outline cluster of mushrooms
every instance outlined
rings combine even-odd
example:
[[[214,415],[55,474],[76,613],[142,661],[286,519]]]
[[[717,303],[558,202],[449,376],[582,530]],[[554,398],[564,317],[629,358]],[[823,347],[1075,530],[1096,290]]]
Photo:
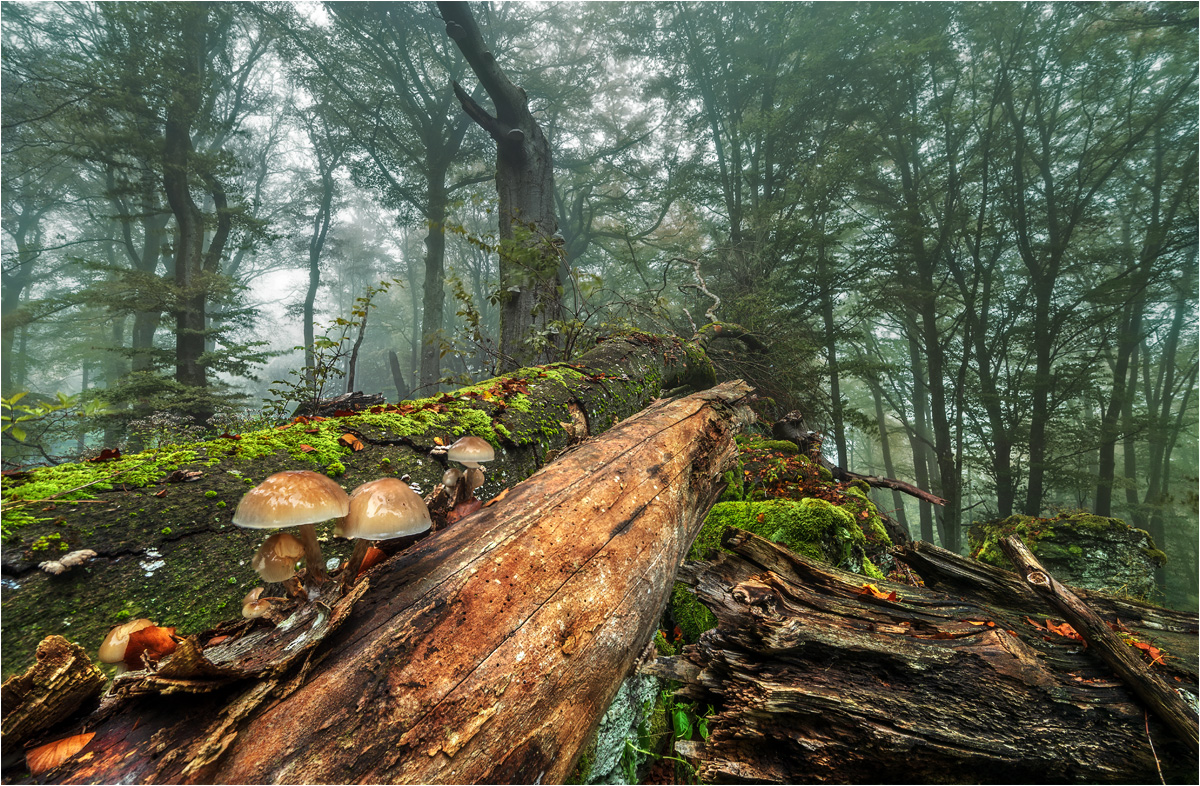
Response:
[[[296,535],[280,531],[268,537],[252,559],[252,566],[266,583],[287,582],[298,574],[301,561],[305,567],[303,586],[313,598],[327,578],[315,526],[319,522],[337,518],[334,535],[356,541],[343,573],[351,583],[359,572],[372,543],[418,534],[432,528],[431,515],[423,499],[401,478],[387,477],[363,483],[348,495],[339,484],[323,474],[306,470],[288,470],[274,473],[244,495],[231,520],[237,526],[254,529],[295,528]],[[485,439],[465,435],[445,450],[446,459],[463,464],[466,469],[449,468],[443,476],[443,485],[452,490],[462,482],[467,496],[483,484],[482,462],[494,460],[494,449]],[[243,599],[243,616],[250,619],[265,615],[279,598],[262,597],[263,588],[257,588]]]
[[[429,531],[433,521],[423,499],[402,479],[387,477],[364,483],[348,495],[336,482],[321,473],[305,470],[286,470],[271,475],[244,495],[234,514],[233,524],[252,529],[296,528],[296,535],[281,531],[268,536],[251,561],[253,567],[265,583],[289,582],[298,575],[301,564],[305,566],[303,586],[310,598],[316,596],[327,579],[315,524],[337,518],[334,535],[355,540],[354,550],[344,570],[347,583],[352,583],[364,565],[364,559],[372,543]],[[159,628],[149,619],[139,619],[113,628],[102,643],[99,655],[101,662],[117,665],[118,672],[145,667],[170,654],[174,647],[174,628]],[[466,435],[444,450],[447,459],[461,464],[468,469],[448,468],[442,482],[455,499],[469,498],[483,483],[482,462],[494,460],[494,449],[485,439]],[[275,603],[285,598],[263,597],[264,587],[257,587],[243,599],[242,616],[250,620],[266,615]]]

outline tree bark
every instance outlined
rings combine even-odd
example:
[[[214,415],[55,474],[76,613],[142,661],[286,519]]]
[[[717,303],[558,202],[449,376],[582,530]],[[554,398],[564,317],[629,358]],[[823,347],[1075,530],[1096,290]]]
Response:
[[[249,660],[236,635],[206,648],[207,634],[194,639],[204,658],[195,657],[190,674],[168,659],[157,674],[130,673],[114,685],[117,696],[139,695],[136,700],[112,702],[82,725],[97,734],[84,753],[47,776],[58,782],[563,783],[613,695],[649,645],[671,591],[676,570],[723,485],[719,478],[735,460],[740,401],[750,389],[739,381],[678,400],[660,402],[596,439],[585,441],[489,506],[373,569],[327,612],[296,612],[296,624],[283,624],[265,637],[247,631],[258,652]],[[255,669],[252,663],[277,659],[302,642],[307,619],[326,639],[283,669]],[[217,668],[242,672],[223,675],[227,688],[209,692]]]
[[[501,370],[507,370],[537,361],[542,355],[531,334],[538,329],[545,330],[551,322],[561,319],[561,287],[559,269],[563,252],[555,218],[553,164],[548,141],[530,111],[526,92],[511,82],[488,49],[466,2],[438,2],[438,7],[447,25],[447,34],[454,40],[494,104],[496,114],[494,118],[455,82],[455,92],[467,115],[497,142],[497,186],[499,205],[501,322],[500,353]]]
[[[1152,715],[1147,718],[1136,698],[1090,651],[1031,622],[1043,606],[1000,605],[973,595],[950,595],[924,588],[876,581],[877,594],[864,586],[864,578],[798,556],[765,539],[731,528],[722,543],[733,552],[710,563],[687,563],[681,575],[718,618],[718,625],[676,659],[659,659],[649,670],[684,682],[683,696],[716,709],[708,718],[708,740],[678,748],[697,757],[700,782],[951,782],[1158,781],[1157,760],[1168,782],[1192,783],[1195,775],[1195,753]],[[1175,685],[1196,692],[1195,659],[1182,652],[1157,669]],[[935,549],[940,558],[968,569],[973,562],[924,542],[897,551]],[[1188,632],[1195,652],[1195,617]],[[1134,628],[1135,635],[1153,637],[1155,633]]]

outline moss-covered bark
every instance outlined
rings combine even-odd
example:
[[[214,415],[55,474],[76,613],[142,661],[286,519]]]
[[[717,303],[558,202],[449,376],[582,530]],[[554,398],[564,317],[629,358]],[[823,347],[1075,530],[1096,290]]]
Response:
[[[106,631],[123,620],[144,616],[185,633],[196,633],[238,614],[241,597],[260,582],[248,561],[265,534],[232,526],[231,515],[246,490],[275,471],[302,468],[323,470],[348,490],[377,477],[407,475],[425,492],[438,483],[446,465],[428,451],[470,432],[488,439],[498,450],[479,496],[485,499],[523,479],[573,441],[600,432],[641,409],[664,390],[682,386],[702,353],[673,338],[635,334],[607,340],[575,362],[528,368],[451,393],[343,417],[295,422],[279,428],[171,447],[107,461],[41,469],[3,479],[3,674],[24,670],[42,637],[57,632],[94,652]],[[56,576],[40,571],[37,564],[82,547],[97,552],[95,560]],[[332,539],[330,523],[319,528],[328,559],[347,556],[350,544]],[[357,451],[338,440],[346,433],[356,435],[364,447]]]

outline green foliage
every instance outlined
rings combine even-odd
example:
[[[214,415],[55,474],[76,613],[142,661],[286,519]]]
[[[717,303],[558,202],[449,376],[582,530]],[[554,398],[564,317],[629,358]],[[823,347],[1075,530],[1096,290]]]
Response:
[[[41,421],[51,414],[75,407],[78,403],[78,397],[65,395],[61,392],[57,394],[57,401],[26,404],[19,403],[28,395],[28,391],[22,391],[10,397],[0,397],[0,433],[7,434],[18,441],[25,442],[27,435],[25,428],[32,422]]]

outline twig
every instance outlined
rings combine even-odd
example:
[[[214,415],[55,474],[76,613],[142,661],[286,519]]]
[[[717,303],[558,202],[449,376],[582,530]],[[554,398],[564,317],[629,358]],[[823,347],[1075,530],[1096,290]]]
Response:
[[[1156,752],[1150,733],[1148,722],[1148,711],[1144,709],[1144,715],[1145,729],[1148,742],[1157,767],[1161,783],[1165,784],[1165,780],[1161,768],[1161,764]]]

